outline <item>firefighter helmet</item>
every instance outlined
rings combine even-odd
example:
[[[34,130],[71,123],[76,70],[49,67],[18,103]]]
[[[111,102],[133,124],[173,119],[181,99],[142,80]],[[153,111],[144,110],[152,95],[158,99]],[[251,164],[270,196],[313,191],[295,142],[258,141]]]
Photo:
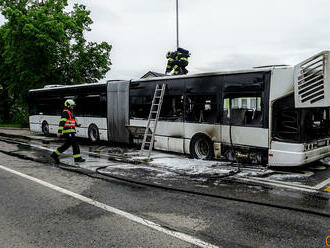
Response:
[[[64,106],[68,108],[72,106],[76,106],[75,102],[73,101],[75,100],[69,99],[65,101]]]

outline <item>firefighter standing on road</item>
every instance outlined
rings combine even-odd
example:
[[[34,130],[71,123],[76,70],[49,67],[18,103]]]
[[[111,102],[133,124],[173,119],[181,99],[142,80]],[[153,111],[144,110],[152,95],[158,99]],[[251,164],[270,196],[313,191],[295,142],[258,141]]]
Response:
[[[60,154],[64,152],[66,150],[71,146],[72,146],[73,152],[73,157],[75,162],[83,162],[86,160],[81,157],[80,152],[79,146],[76,139],[75,134],[76,133],[75,126],[80,127],[80,126],[77,122],[73,113],[73,110],[76,105],[74,101],[70,99],[65,101],[64,105],[65,107],[62,113],[59,125],[57,136],[59,137],[63,136],[65,139],[65,143],[57,149],[51,154],[51,157],[56,161],[54,162],[59,163],[59,158]]]

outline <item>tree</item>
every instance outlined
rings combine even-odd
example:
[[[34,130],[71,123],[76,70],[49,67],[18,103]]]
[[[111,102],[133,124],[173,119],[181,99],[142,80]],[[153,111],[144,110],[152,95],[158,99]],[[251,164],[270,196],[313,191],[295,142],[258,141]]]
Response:
[[[99,44],[94,42],[87,42],[84,37],[84,33],[91,30],[90,26],[93,22],[90,17],[90,13],[84,5],[76,4],[71,11],[67,10],[68,6],[67,0],[46,0],[42,2],[34,0],[0,0],[0,9],[6,21],[0,28],[0,84],[2,87],[3,98],[8,92],[6,101],[7,105],[14,106],[8,102],[12,101],[20,106],[24,104],[25,97],[29,89],[42,87],[47,84],[64,84],[91,83],[96,82],[104,77],[111,65],[110,57],[111,45],[105,42]],[[2,118],[8,118],[8,113],[4,113]]]

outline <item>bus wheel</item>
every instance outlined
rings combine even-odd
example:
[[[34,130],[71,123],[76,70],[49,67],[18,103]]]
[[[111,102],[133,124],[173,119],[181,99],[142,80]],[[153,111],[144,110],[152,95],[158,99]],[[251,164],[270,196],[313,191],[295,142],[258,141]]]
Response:
[[[42,126],[42,131],[45,136],[48,136],[49,134],[49,123],[48,125],[47,121],[43,121]]]
[[[202,159],[210,159],[214,158],[214,152],[213,143],[209,137],[203,134],[197,134],[191,139],[190,144],[190,154],[191,154],[193,158]]]
[[[95,142],[99,141],[100,137],[99,136],[99,131],[98,127],[94,124],[91,124],[88,129],[88,137],[90,141],[94,143]]]

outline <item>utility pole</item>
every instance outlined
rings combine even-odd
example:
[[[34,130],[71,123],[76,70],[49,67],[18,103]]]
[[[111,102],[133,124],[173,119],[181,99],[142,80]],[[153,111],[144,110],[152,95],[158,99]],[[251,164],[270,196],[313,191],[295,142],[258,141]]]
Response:
[[[179,47],[179,21],[178,6],[178,0],[176,0],[176,23],[177,39],[177,50]]]

